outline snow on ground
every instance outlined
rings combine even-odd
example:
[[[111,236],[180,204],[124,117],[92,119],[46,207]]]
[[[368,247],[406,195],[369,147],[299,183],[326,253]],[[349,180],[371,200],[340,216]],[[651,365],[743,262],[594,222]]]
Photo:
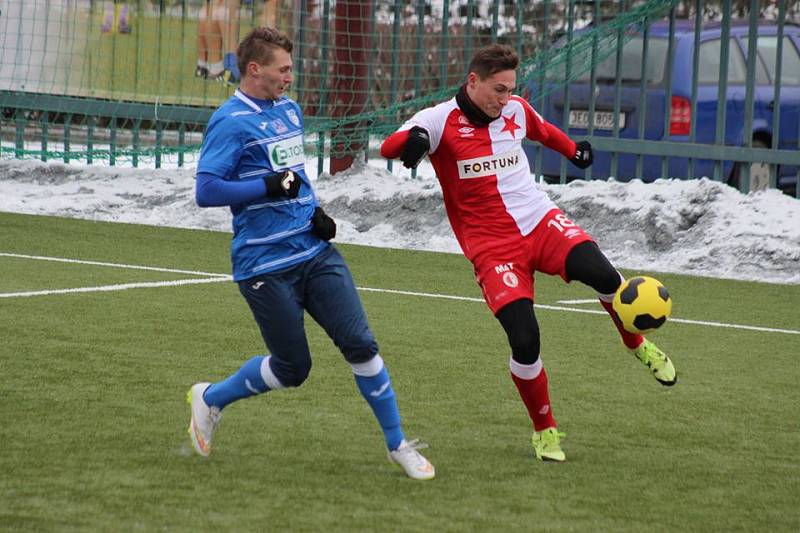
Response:
[[[690,181],[660,180],[653,183],[600,181],[574,182],[568,185],[540,185],[569,216],[593,236],[616,266],[630,269],[781,283],[800,283],[800,202],[774,190],[747,195],[714,181],[703,179]],[[231,232],[230,214],[226,208],[199,209],[194,202],[194,168],[154,169],[69,165],[33,161],[1,160],[0,165],[0,211],[73,217],[86,219],[225,231]],[[321,202],[338,223],[339,231],[336,241],[374,246],[454,252],[460,252],[444,213],[441,191],[429,165],[421,167],[418,178],[412,179],[404,168],[387,171],[381,159],[333,176],[325,173],[316,177],[316,159],[306,164]]]

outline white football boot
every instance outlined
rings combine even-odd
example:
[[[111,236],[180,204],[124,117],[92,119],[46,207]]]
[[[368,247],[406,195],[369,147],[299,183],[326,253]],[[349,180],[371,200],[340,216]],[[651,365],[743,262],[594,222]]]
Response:
[[[418,480],[428,480],[435,478],[435,470],[433,466],[417,449],[427,448],[427,444],[421,443],[416,439],[409,442],[404,439],[396,450],[390,451],[388,454],[390,461],[400,466],[410,478]]]
[[[216,407],[207,405],[203,398],[203,394],[210,385],[210,383],[196,383],[187,393],[187,401],[190,405],[191,413],[190,425],[188,429],[194,449],[199,454],[205,457],[209,456],[211,449],[211,444],[214,433],[217,428],[222,415],[220,409]]]

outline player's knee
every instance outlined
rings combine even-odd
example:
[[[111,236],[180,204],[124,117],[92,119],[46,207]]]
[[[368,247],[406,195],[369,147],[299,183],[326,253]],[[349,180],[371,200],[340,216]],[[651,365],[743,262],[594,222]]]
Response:
[[[306,361],[287,364],[279,365],[274,368],[274,372],[278,380],[286,387],[299,387],[305,382],[309,375],[311,370],[312,364],[310,360]]]
[[[572,249],[566,258],[566,272],[569,278],[579,281],[591,287],[600,294],[613,294],[621,283],[620,276],[617,271],[594,242],[588,241],[579,244]]]
[[[598,273],[596,284],[591,286],[600,294],[603,295],[609,295],[614,294],[621,284],[622,278],[619,272],[612,267],[608,269],[605,269]]]
[[[346,361],[351,364],[355,364],[364,363],[371,360],[378,352],[378,347],[376,342],[373,339],[369,342],[356,345],[352,345],[342,351]]]
[[[498,311],[496,316],[506,332],[514,360],[521,364],[528,365],[535,363],[539,357],[540,347],[540,332],[533,308],[533,301],[526,299],[521,299],[510,303]]]
[[[346,361],[351,364],[363,363],[372,359],[378,352],[378,346],[372,333],[367,326],[363,328],[355,328],[347,335],[337,343]]]
[[[540,352],[540,341],[538,328],[534,327],[520,328],[508,335],[510,345],[512,350],[512,356],[515,361],[521,364],[526,365],[534,364],[538,360]]]

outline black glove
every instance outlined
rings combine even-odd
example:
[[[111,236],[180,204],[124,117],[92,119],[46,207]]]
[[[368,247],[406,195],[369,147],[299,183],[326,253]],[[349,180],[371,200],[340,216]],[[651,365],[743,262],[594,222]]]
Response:
[[[425,156],[430,148],[430,144],[428,132],[423,127],[415,126],[410,129],[408,138],[401,154],[400,158],[406,168],[416,168],[420,162]]]
[[[593,162],[593,156],[591,144],[587,141],[580,141],[576,143],[576,153],[570,160],[574,165],[581,169],[587,169]]]
[[[331,217],[327,215],[321,207],[316,207],[311,220],[312,224],[312,233],[319,238],[325,241],[329,241],[335,237],[336,233],[336,223]]]
[[[266,187],[266,195],[269,197],[280,197],[297,198],[301,183],[301,177],[291,171],[282,171],[284,172],[265,177],[264,180]]]

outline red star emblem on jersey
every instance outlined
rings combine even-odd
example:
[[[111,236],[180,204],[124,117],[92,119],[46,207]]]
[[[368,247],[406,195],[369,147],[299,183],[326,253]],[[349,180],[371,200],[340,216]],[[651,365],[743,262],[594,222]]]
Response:
[[[516,115],[515,114],[508,118],[504,116],[502,117],[505,123],[505,124],[501,132],[509,131],[515,139],[515,131],[522,127],[515,123],[515,119]]]

